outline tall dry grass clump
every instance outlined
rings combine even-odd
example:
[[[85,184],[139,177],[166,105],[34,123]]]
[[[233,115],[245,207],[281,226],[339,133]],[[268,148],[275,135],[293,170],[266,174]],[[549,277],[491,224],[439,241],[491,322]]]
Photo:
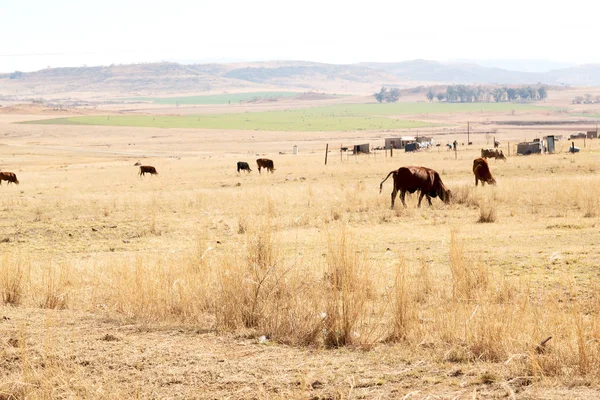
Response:
[[[246,234],[246,241],[243,254],[230,254],[221,259],[218,268],[218,288],[215,305],[216,325],[219,330],[246,331],[285,343],[310,345],[318,342],[322,322],[319,313],[322,294],[321,287],[311,274],[309,269],[287,264],[279,254],[272,235],[272,229],[269,219],[253,225]]]
[[[391,331],[386,341],[399,341],[407,339],[417,323],[417,313],[419,306],[419,300],[427,301],[427,299],[431,294],[430,287],[429,272],[426,267],[422,268],[418,277],[414,277],[417,282],[415,282],[409,277],[406,260],[402,257],[396,265],[395,277],[391,297],[392,308],[390,325]],[[416,285],[419,289],[415,294],[411,293],[410,286]]]
[[[343,226],[340,232],[328,234],[327,270],[328,288],[326,297],[325,340],[326,347],[336,347],[362,343],[365,344],[368,338],[358,336],[367,334],[366,327],[368,323],[365,313],[369,297],[372,293],[369,264],[359,256],[357,244]]]
[[[494,203],[489,201],[482,201],[479,206],[479,219],[476,221],[479,223],[492,223],[497,221],[496,207]]]
[[[464,245],[457,239],[455,231],[451,232],[450,249],[450,266],[452,281],[452,296],[455,301],[462,302],[468,302],[477,298],[479,293],[485,293],[490,280],[488,271],[480,262],[476,263],[466,257],[464,253]]]
[[[28,261],[23,259],[20,255],[12,256],[11,254],[5,253],[0,259],[0,288],[3,303],[15,306],[21,304],[25,290],[25,274],[29,268]]]

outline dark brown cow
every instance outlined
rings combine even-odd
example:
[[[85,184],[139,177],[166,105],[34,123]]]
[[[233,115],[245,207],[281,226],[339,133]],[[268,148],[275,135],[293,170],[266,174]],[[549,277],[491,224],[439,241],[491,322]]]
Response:
[[[4,180],[8,182],[8,184],[12,183],[19,184],[19,182],[17,178],[15,173],[11,172],[0,172],[0,184],[1,186],[1,182]]]
[[[272,160],[263,158],[260,158],[256,160],[258,168],[259,173],[260,175],[261,169],[262,168],[264,168],[272,173],[273,173],[274,169],[274,165]]]
[[[502,150],[498,149],[481,149],[481,157],[484,158],[489,158],[502,159],[506,162],[506,158],[503,153]]]
[[[142,166],[144,165],[140,166],[140,170],[139,175],[142,176],[148,173],[152,175],[157,175],[158,173],[155,168],[156,167],[150,166]]]
[[[489,168],[489,166],[485,158],[478,158],[473,161],[473,171],[475,178],[476,186],[478,185],[478,181],[482,181],[482,187],[486,183],[494,185],[496,184],[496,180],[493,177]]]
[[[416,191],[420,191],[418,203],[419,208],[421,204],[422,198],[426,196],[430,206],[431,204],[431,197],[438,197],[446,203],[450,202],[452,192],[445,187],[439,175],[436,171],[425,167],[410,166],[406,167],[402,167],[397,170],[391,171],[385,179],[380,183],[380,192],[381,194],[383,184],[392,174],[394,186],[391,195],[391,208],[394,208],[395,199],[399,190],[402,203],[406,208],[405,197],[406,192],[414,193]]]

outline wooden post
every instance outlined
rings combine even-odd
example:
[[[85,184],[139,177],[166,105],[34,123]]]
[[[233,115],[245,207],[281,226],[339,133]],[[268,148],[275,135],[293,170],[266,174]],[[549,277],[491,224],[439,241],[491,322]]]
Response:
[[[468,128],[467,132],[468,136],[467,145],[469,145],[470,141],[470,124],[468,121]]]
[[[572,149],[571,151],[574,155],[575,150],[574,141],[572,143]]]
[[[325,165],[327,165],[328,149],[328,144],[326,144],[326,148],[325,159]]]
[[[454,146],[455,156],[455,160],[457,160],[457,147],[459,146]]]
[[[340,147],[340,161],[343,162],[343,149],[342,151],[343,144],[341,144]]]
[[[390,148],[390,157],[393,158],[393,145],[391,145]]]
[[[508,156],[510,156],[510,142],[508,142],[507,147]]]

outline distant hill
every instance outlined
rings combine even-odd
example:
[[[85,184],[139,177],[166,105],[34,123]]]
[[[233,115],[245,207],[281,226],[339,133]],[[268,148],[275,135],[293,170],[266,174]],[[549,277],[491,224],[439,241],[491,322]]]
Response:
[[[68,68],[51,68],[29,73],[10,73],[0,74],[0,99],[31,97],[74,98],[85,97],[111,97],[162,96],[171,94],[282,90],[291,91],[318,91],[332,93],[372,93],[382,86],[405,88],[427,85],[460,84],[483,84],[500,85],[541,83],[551,85],[600,85],[600,65],[583,65],[543,72],[522,72],[482,66],[474,63],[444,63],[427,60],[414,60],[397,63],[381,63],[367,62],[347,65],[329,64],[300,61],[283,61],[187,65],[166,62],[158,63]]]

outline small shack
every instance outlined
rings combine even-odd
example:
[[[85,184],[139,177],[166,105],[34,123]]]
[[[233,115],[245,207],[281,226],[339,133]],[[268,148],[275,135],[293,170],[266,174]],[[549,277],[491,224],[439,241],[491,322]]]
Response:
[[[583,139],[587,137],[587,134],[584,132],[576,132],[578,133],[574,133],[569,136],[569,140],[578,139]]]
[[[353,148],[353,154],[363,153],[368,154],[370,153],[370,146],[367,142],[367,144],[354,145]]]
[[[403,136],[401,137],[389,138],[385,138],[385,146],[384,146],[386,150],[391,149],[403,149],[408,143],[412,143],[416,142],[416,138],[413,136]]]
[[[597,139],[598,137],[598,132],[594,130],[595,131],[587,131],[587,139]]]
[[[522,142],[517,145],[517,154],[525,155],[536,154],[540,154],[542,151],[542,144],[539,140],[532,142]]]

